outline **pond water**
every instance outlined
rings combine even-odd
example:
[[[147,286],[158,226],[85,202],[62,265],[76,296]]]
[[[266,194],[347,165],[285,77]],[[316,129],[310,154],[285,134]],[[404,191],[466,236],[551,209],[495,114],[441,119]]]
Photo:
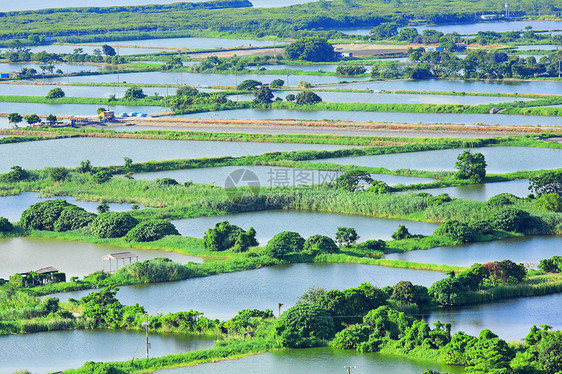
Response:
[[[401,90],[459,92],[513,93],[524,94],[542,94],[547,93],[555,95],[562,95],[562,84],[555,82],[521,81],[496,80],[480,81],[453,80],[437,79],[429,79],[427,80],[407,80],[387,81],[363,82],[356,84],[346,84],[338,85],[337,88],[365,89],[378,90]]]
[[[500,301],[486,304],[453,309],[435,311],[426,319],[430,324],[438,320],[442,322],[452,322],[452,332],[463,331],[471,335],[477,336],[481,330],[488,328],[501,337],[508,340],[519,341],[527,335],[531,326],[545,324],[551,325],[555,331],[562,328],[562,315],[559,310],[562,303],[562,294],[554,294],[545,296],[525,297]]]
[[[529,180],[517,180],[519,181],[514,181],[491,183],[471,185],[455,187],[451,187],[431,189],[424,189],[413,191],[414,193],[425,192],[431,193],[433,195],[438,195],[443,193],[447,193],[454,198],[459,198],[482,201],[486,201],[490,198],[501,193],[509,193],[521,197],[525,197],[531,192],[528,190]]]
[[[138,173],[133,175],[134,179],[147,180],[154,180],[157,178],[172,178],[181,183],[192,180],[195,183],[213,184],[219,186],[224,186],[229,175],[237,170],[246,170],[253,173],[252,180],[258,180],[260,185],[268,187],[281,186],[286,186],[315,185],[331,181],[338,177],[342,173],[335,171],[326,171],[278,167],[270,166],[224,166],[226,167],[204,168],[178,170],[144,173]],[[427,183],[434,181],[433,179],[390,175],[384,174],[371,174],[371,177],[376,180],[380,180],[390,185],[404,184]]]
[[[411,28],[416,28],[420,34],[427,29],[432,29],[440,31],[444,33],[449,33],[456,32],[460,34],[475,34],[480,31],[493,31],[497,32],[516,31],[524,31],[526,26],[531,26],[533,30],[557,30],[562,29],[562,22],[552,21],[530,21],[491,22],[463,24],[456,24],[425,26],[405,26]],[[338,30],[345,33],[363,35],[368,35],[372,27],[368,28],[344,29]]]
[[[44,51],[48,53],[71,54],[73,53],[75,49],[80,48],[82,49],[84,53],[92,55],[95,49],[99,49],[101,52],[101,46],[76,45],[72,44],[51,44],[49,45],[44,45],[34,46],[28,47],[31,53],[38,53]],[[124,56],[138,54],[144,54],[171,51],[175,51],[165,48],[143,48],[123,47],[119,47],[119,55]]]
[[[321,97],[324,102],[345,102],[378,103],[429,104],[451,104],[474,105],[494,104],[498,103],[520,101],[528,101],[531,99],[523,99],[508,97],[463,96],[435,95],[402,94],[382,93],[336,92],[329,92],[315,91]],[[249,101],[254,99],[254,94],[244,94],[240,95],[229,95],[230,100]],[[286,96],[290,94],[296,95],[300,91],[290,91],[274,92],[274,96],[285,100]]]
[[[412,234],[431,234],[440,225],[436,224],[398,219],[387,219],[364,216],[320,212],[276,210],[270,211],[252,212],[221,216],[195,218],[171,221],[182,235],[202,238],[207,229],[214,227],[217,222],[228,221],[232,224],[239,226],[246,230],[253,226],[256,231],[256,239],[264,246],[273,236],[284,231],[296,231],[306,239],[312,235],[319,234],[334,238],[338,227],[342,226],[355,228],[360,237],[359,241],[378,239],[389,240],[400,224],[406,224]]]
[[[385,112],[336,111],[318,110],[309,111],[301,110],[267,109],[239,109],[225,111],[187,114],[174,116],[174,118],[205,118],[228,119],[248,119],[263,120],[284,119],[307,120],[324,120],[366,122],[414,123],[412,124],[425,123],[433,124],[446,123],[473,125],[477,124],[496,125],[513,125],[556,126],[560,125],[559,117],[540,116],[476,114],[427,113]]]
[[[270,40],[230,39],[231,38],[214,38],[182,37],[180,38],[154,39],[122,40],[106,42],[92,43],[99,45],[107,44],[115,47],[117,45],[141,47],[153,47],[170,48],[185,49],[206,49],[225,48],[246,47],[249,45],[258,47],[261,46],[273,46],[274,42]],[[286,42],[275,41],[275,45],[286,44]],[[151,53],[152,49],[146,49],[146,53]]]
[[[56,166],[75,167],[79,165],[81,161],[90,160],[93,166],[123,164],[123,157],[132,158],[134,162],[142,162],[152,160],[163,160],[206,157],[259,155],[267,152],[282,151],[313,150],[332,150],[346,148],[347,146],[314,144],[233,142],[199,141],[180,141],[137,139],[72,138],[8,144],[1,144],[3,156],[0,162],[0,172],[7,172],[13,165],[18,165],[24,168],[33,169]]]
[[[11,2],[3,5],[3,11],[35,10],[49,8],[59,8],[76,7],[78,3],[74,0],[55,0],[47,4],[42,0],[24,0],[17,2]],[[168,4],[177,2],[177,0],[81,0],[78,6],[83,7],[99,7],[122,6],[144,5],[153,4]],[[251,0],[254,7],[264,8],[275,7],[283,7],[297,4],[301,4],[313,1],[314,0]],[[189,2],[201,2],[206,0],[192,0]]]
[[[558,236],[535,236],[537,237],[517,238],[487,242],[466,244],[461,246],[445,247],[434,248],[426,250],[419,250],[385,255],[385,258],[391,259],[425,263],[444,264],[463,266],[470,266],[475,263],[484,263],[509,259],[517,263],[526,263],[536,267],[540,260],[561,254],[560,248],[562,244],[562,237]]]
[[[14,112],[22,114],[29,114],[46,115],[50,114],[59,115],[88,116],[96,116],[98,108],[103,107],[114,111],[119,115],[124,112],[136,112],[152,114],[165,112],[165,108],[157,106],[134,106],[112,105],[78,104],[55,104],[33,103],[14,103],[0,102],[0,112],[5,113],[10,113]],[[26,126],[25,121],[19,124],[21,125]]]
[[[61,196],[41,197],[38,193],[30,192],[27,192],[16,195],[0,196],[0,216],[4,217],[13,222],[18,221],[23,211],[30,207],[32,205],[41,201],[48,200],[62,199],[70,203],[81,207],[90,212],[95,213],[97,208],[101,203],[99,202],[86,201],[78,200],[70,196]],[[127,211],[131,209],[132,204],[124,203],[107,203],[110,211],[116,212]]]
[[[88,86],[68,86],[64,85],[60,86],[54,85],[50,85],[16,84],[0,84],[0,95],[16,95],[29,96],[46,96],[51,89],[58,87],[62,89],[67,97],[86,97],[107,98],[111,95],[115,94],[119,98],[123,97],[128,87],[110,87]],[[158,87],[145,87],[139,86],[145,94],[151,96],[156,92],[160,95],[165,95],[166,91],[166,88]],[[168,91],[170,95],[175,94],[176,88],[169,88]]]
[[[525,170],[556,169],[562,167],[562,149],[523,147],[484,147],[468,149],[473,153],[479,152],[484,155],[487,165],[487,173],[504,173]],[[383,155],[325,159],[310,162],[323,162],[349,165],[379,167],[384,167],[391,170],[405,168],[418,170],[439,171],[444,170],[453,171],[457,156],[467,149],[450,149],[442,150]]]
[[[96,71],[103,70],[106,66],[101,65],[75,64],[55,63],[54,66],[54,70],[55,72],[59,69],[65,73],[74,73],[88,71]],[[0,63],[0,72],[7,72],[20,71],[24,68],[31,68],[35,69],[39,73],[43,72],[39,66],[43,64],[23,63]]]
[[[304,81],[314,84],[332,84],[344,81],[361,81],[368,78],[349,78],[334,76],[296,75],[295,76],[289,75],[289,84],[287,84],[287,78],[286,74],[278,75],[244,74],[237,75],[229,74],[214,74],[192,73],[170,72],[138,72],[134,73],[125,73],[119,74],[119,82],[135,83],[174,84],[199,85],[213,86],[214,85],[235,85],[240,83],[245,80],[251,79],[266,83],[268,83],[276,79],[280,79],[284,80],[286,86],[296,86],[300,81]],[[105,74],[100,75],[65,77],[47,78],[42,80],[48,82],[117,82],[117,74]]]
[[[260,354],[237,360],[229,360],[189,367],[161,370],[156,373],[161,374],[209,374],[213,373],[232,374],[236,373],[255,374],[283,374],[287,373],[298,374],[309,374],[312,367],[315,372],[326,374],[338,374],[345,373],[345,366],[353,366],[352,373],[387,374],[418,374],[427,369],[455,374],[464,372],[463,368],[450,366],[440,365],[430,361],[409,359],[401,357],[376,353],[360,353],[354,350],[338,350],[327,347],[317,348],[290,350]]]
[[[116,246],[46,239],[20,238],[0,239],[0,278],[7,278],[17,272],[21,273],[46,267],[52,266],[65,273],[68,281],[73,275],[81,278],[98,270],[110,271],[109,261],[102,261],[102,256],[113,253],[128,251],[131,249]],[[154,250],[135,249],[131,250],[139,256],[138,261],[143,261],[160,257],[167,258],[179,263],[185,264],[189,262],[204,262],[201,258],[169,252]],[[118,268],[124,267],[123,261],[119,261]],[[116,264],[113,260],[111,270],[115,270]],[[125,264],[129,264],[129,260],[125,260]]]
[[[517,46],[517,50],[521,51],[534,50],[546,50],[553,51],[557,50],[561,47],[557,45],[527,45],[523,46]]]
[[[145,346],[146,342],[145,333],[141,331],[104,330],[77,330],[73,331],[54,331],[20,335],[0,336],[0,373],[12,373],[25,368],[34,373],[48,373],[71,368],[78,368],[88,361],[122,361],[145,357]],[[149,339],[151,344],[150,357],[155,357],[195,350],[212,348],[214,344],[214,338],[199,336],[189,336],[182,334],[163,334],[151,333]]]
[[[201,312],[209,318],[230,319],[243,309],[273,309],[277,314],[277,303],[284,303],[282,311],[294,305],[302,294],[311,287],[323,287],[327,289],[344,289],[358,286],[365,281],[380,287],[397,284],[400,280],[409,280],[416,284],[428,286],[446,276],[439,272],[384,267],[369,265],[308,263],[310,264],[293,264],[277,266],[180,281],[147,285],[127,286],[120,287],[117,296],[121,303],[128,305],[139,303],[151,314],[184,311],[191,309]],[[93,290],[80,291],[51,295],[65,301],[70,297],[79,299]]]

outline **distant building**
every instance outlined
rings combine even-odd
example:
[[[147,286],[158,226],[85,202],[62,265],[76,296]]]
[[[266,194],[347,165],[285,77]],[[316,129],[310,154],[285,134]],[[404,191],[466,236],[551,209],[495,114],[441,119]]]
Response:
[[[115,119],[115,116],[114,111],[105,111],[100,113],[101,120],[106,121],[110,121]]]
[[[480,18],[483,20],[489,21],[492,20],[497,20],[498,18],[498,16],[494,14],[488,14],[486,15],[482,15]]]
[[[466,50],[467,49],[467,45],[463,43],[456,43],[456,47],[455,51],[458,52],[462,52]]]
[[[437,47],[429,47],[425,49],[427,53],[427,51],[432,51],[443,52],[445,51],[445,47],[441,47],[439,46]]]
[[[353,54],[350,52],[337,52],[336,56],[339,58],[346,58],[346,57],[348,58],[353,57]]]
[[[10,76],[10,74],[8,73],[0,73],[0,78],[9,78]]]

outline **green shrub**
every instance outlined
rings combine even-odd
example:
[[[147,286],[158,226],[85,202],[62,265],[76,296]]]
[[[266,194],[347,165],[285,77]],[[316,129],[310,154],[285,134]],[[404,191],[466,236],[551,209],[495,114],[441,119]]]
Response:
[[[138,220],[131,216],[130,214],[126,213],[106,212],[98,215],[90,224],[90,232],[94,235],[101,238],[115,238],[124,236],[133,228],[138,224]]]
[[[0,217],[0,232],[8,232],[12,230],[13,229],[13,225],[7,219],[3,217]]]
[[[30,175],[27,171],[19,166],[11,166],[11,171],[2,176],[2,180],[9,183],[23,181],[28,179]]]
[[[490,219],[489,218],[490,223],[494,229],[513,232],[524,232],[528,225],[531,219],[529,213],[518,209],[512,208],[506,208],[493,212]]]
[[[536,200],[536,204],[539,208],[550,211],[557,212],[562,212],[562,198],[559,194],[553,193],[546,193],[539,196]]]
[[[476,233],[488,234],[492,232],[493,232],[494,229],[490,222],[486,220],[477,220],[469,223],[468,226]]]
[[[366,241],[358,244],[354,247],[360,250],[377,251],[382,251],[384,252],[386,250],[387,246],[386,242],[383,240],[368,240]]]
[[[170,186],[179,185],[179,184],[175,179],[171,178],[159,178],[155,180],[156,185],[161,187],[166,186]]]
[[[361,343],[367,342],[371,333],[373,332],[373,328],[369,326],[361,324],[357,324],[348,327],[341,331],[336,334],[332,342],[332,346],[339,349],[357,349]]]
[[[140,223],[130,230],[125,237],[126,241],[131,241],[148,242],[158,240],[168,235],[180,235],[179,233],[173,224],[169,222],[161,220],[151,220],[149,221],[144,221]]]
[[[70,205],[62,211],[60,215],[54,224],[54,231],[60,232],[76,230],[86,226],[93,221],[96,216],[95,214],[88,212],[82,208],[78,207],[79,206]]]
[[[392,234],[391,237],[392,239],[397,240],[407,239],[412,237],[413,235],[409,233],[409,230],[404,226],[406,225],[399,225],[397,231]]]
[[[316,255],[320,253],[335,253],[339,252],[339,249],[335,242],[329,237],[317,234],[310,237],[304,242],[303,248],[303,252],[310,255]]]
[[[93,181],[98,184],[102,184],[108,181],[113,177],[112,173],[106,170],[102,170],[92,175],[92,177]]]
[[[344,227],[338,227],[337,230],[335,237],[336,237],[336,243],[337,243],[346,247],[349,247],[359,239],[359,236],[354,228]]]
[[[63,211],[72,205],[61,199],[57,200],[47,200],[34,204],[23,212],[20,220],[20,224],[23,228],[40,230],[53,231],[55,223]]]
[[[442,224],[435,230],[434,234],[448,237],[454,240],[459,240],[463,242],[470,242],[474,240],[474,232],[467,224],[454,220],[447,220]]]
[[[519,201],[519,197],[509,193],[501,193],[492,197],[488,200],[487,204],[494,207],[503,207],[509,205],[513,205],[518,199]]]
[[[54,167],[50,168],[47,168],[48,173],[52,180],[56,182],[60,182],[64,181],[67,177],[69,173],[69,172],[66,168],[62,167]]]
[[[386,183],[382,181],[374,180],[370,182],[370,187],[366,190],[369,192],[377,194],[383,194],[388,193],[392,191],[391,187]]]
[[[299,304],[285,311],[278,320],[275,326],[275,331],[279,341],[282,346],[290,348],[300,348],[317,346],[334,337],[335,331],[333,318],[323,309],[315,305],[303,304]]]
[[[232,225],[227,221],[216,223],[214,228],[208,229],[203,238],[203,243],[206,248],[212,251],[223,251],[232,248],[237,252],[242,252],[247,250],[251,246],[257,246],[258,244],[255,238],[256,231],[252,228],[246,231],[236,225]]]
[[[553,273],[558,273],[562,271],[562,256],[555,255],[555,256],[551,257],[553,258],[540,260],[540,262],[538,266],[539,268],[546,272]]]
[[[295,232],[288,231],[284,231],[274,236],[267,244],[265,248],[265,253],[271,257],[281,259],[286,255],[290,253],[298,252],[302,252],[305,240],[301,235]]]
[[[114,276],[117,278],[130,276],[144,283],[149,283],[173,281],[185,279],[189,278],[192,274],[194,272],[184,265],[174,262],[167,258],[157,258],[152,260],[147,260],[143,262],[138,262],[130,264],[119,270]]]
[[[437,206],[445,203],[450,202],[453,200],[447,193],[445,193],[438,195],[429,197],[427,201],[427,206]]]

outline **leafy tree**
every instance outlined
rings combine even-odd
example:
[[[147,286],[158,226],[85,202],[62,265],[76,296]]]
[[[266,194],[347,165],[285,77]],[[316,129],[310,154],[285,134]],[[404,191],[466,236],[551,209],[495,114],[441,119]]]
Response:
[[[320,102],[323,100],[317,94],[311,91],[307,90],[303,91],[302,91],[295,96],[295,101],[297,105],[312,105]]]
[[[90,160],[80,161],[80,165],[78,168],[78,172],[80,173],[84,173],[91,172],[92,170],[92,166]]]
[[[310,255],[316,255],[320,253],[335,253],[339,252],[339,249],[335,242],[329,237],[317,234],[310,237],[304,242],[303,248],[303,252]]]
[[[249,79],[250,80],[245,80],[239,84],[237,86],[237,90],[242,90],[247,91],[256,89],[258,86],[262,86],[263,84],[264,83],[255,80]]]
[[[48,93],[46,97],[48,99],[55,99],[65,97],[65,93],[60,87],[56,87],[56,88],[51,89]]]
[[[297,87],[301,88],[305,88],[308,89],[312,87],[312,84],[309,82],[301,80],[300,82],[299,80]]]
[[[95,183],[100,184],[102,184],[109,181],[113,176],[113,175],[110,171],[106,170],[101,170],[96,173],[92,175],[92,179]]]
[[[128,232],[125,238],[128,241],[148,242],[158,240],[168,235],[180,235],[175,226],[171,223],[166,221],[160,220],[150,220],[141,222]]]
[[[387,246],[385,241],[383,240],[368,240],[361,243],[357,244],[356,244],[355,248],[359,250],[370,251],[382,251],[384,252]]]
[[[548,172],[543,172],[534,177],[529,178],[529,190],[533,192],[537,196],[545,194],[555,194],[562,195],[562,172],[556,171],[546,171]]]
[[[63,211],[63,210],[72,205],[65,201],[60,199],[56,200],[47,200],[34,204],[23,212],[20,219],[20,225],[25,229],[29,229],[53,231],[55,223]]]
[[[488,200],[487,205],[494,207],[503,207],[509,205],[513,205],[516,201],[520,199],[520,198],[512,194],[508,193],[500,193],[500,194],[493,196]]]
[[[53,181],[60,182],[64,181],[67,177],[69,173],[69,172],[66,168],[62,167],[53,167],[47,169],[49,174],[49,175]]]
[[[274,79],[276,80],[271,81],[270,86],[272,88],[279,88],[283,86],[285,82],[283,80],[279,79]]]
[[[542,194],[537,198],[536,203],[537,207],[544,209],[549,211],[558,212],[562,211],[562,196],[558,194],[554,193],[545,193],[547,194]]]
[[[286,96],[286,100],[287,102],[291,102],[295,101],[295,97],[296,98],[294,94],[289,94]]]
[[[41,121],[40,117],[36,114],[31,114],[25,117],[26,122],[30,125],[33,125],[37,123],[40,123]]]
[[[356,65],[352,64],[354,65],[339,65],[336,69],[336,71],[339,75],[349,77],[349,76],[353,76],[363,74],[365,73],[367,69],[364,65]]]
[[[109,56],[111,57],[116,55],[116,51],[115,50],[112,46],[105,44],[103,45],[102,46],[102,51],[105,56]]]
[[[256,246],[258,244],[255,238],[256,231],[252,228],[246,231],[236,225],[232,225],[227,221],[216,223],[214,228],[208,229],[203,238],[203,243],[206,248],[212,251],[223,251],[235,247],[236,251],[239,252],[247,250],[251,246]]]
[[[434,234],[448,237],[454,240],[458,240],[462,242],[470,242],[474,240],[475,234],[471,228],[467,224],[454,220],[450,219],[441,224],[440,227],[435,230]]]
[[[531,229],[531,217],[528,212],[513,208],[507,207],[508,208],[501,209],[492,213],[489,219],[490,223],[494,229],[499,230],[515,232],[524,232]]]
[[[284,51],[284,56],[290,60],[300,60],[317,62],[322,61],[333,61],[335,57],[334,48],[326,39],[315,37],[305,37],[297,40],[286,47]]]
[[[176,96],[182,96],[191,97],[195,97],[199,92],[196,88],[185,85],[178,87],[176,91]]]
[[[275,258],[280,259],[290,253],[298,252],[302,252],[305,240],[301,235],[295,232],[288,231],[284,231],[275,235],[267,244],[265,248],[265,253],[269,256]]]
[[[390,299],[406,304],[414,304],[418,306],[421,311],[430,305],[432,301],[427,288],[423,286],[418,285],[414,285],[409,281],[401,281],[392,287],[392,293]]]
[[[558,273],[562,271],[562,256],[561,256],[556,255],[549,259],[544,259],[540,260],[540,264],[539,262],[538,268],[541,269],[546,272],[553,273]]]
[[[305,303],[306,304],[313,305],[318,304],[320,297],[326,293],[328,291],[324,288],[320,287],[315,287],[313,286],[306,290],[299,298],[297,302],[297,304]]]
[[[473,154],[469,151],[465,151],[457,157],[457,161],[455,164],[455,168],[458,170],[455,174],[455,178],[458,179],[465,180],[469,179],[475,182],[481,182],[484,180],[486,173],[486,164],[484,156],[482,153],[477,153]]]
[[[101,203],[96,209],[99,214],[109,212],[110,207],[109,206],[107,203]]]
[[[465,287],[459,279],[453,277],[449,277],[435,282],[429,289],[429,293],[434,301],[441,305],[446,306],[453,306],[462,305],[466,303]]]
[[[562,371],[562,335],[560,331],[553,331],[545,335],[538,344],[538,362],[541,369],[548,373],[558,373]]]
[[[76,230],[86,226],[96,217],[96,215],[88,212],[82,208],[74,205],[70,205],[63,210],[58,218],[54,224],[53,229],[57,232],[62,232]]]
[[[336,187],[336,189],[344,189],[348,191],[353,192],[361,188],[361,184],[370,184],[373,180],[369,172],[359,169],[353,169],[341,175],[333,181],[330,185]]]
[[[375,180],[371,180],[369,188],[367,189],[367,193],[368,192],[376,194],[383,194],[391,192],[392,188],[386,183],[382,181]]]
[[[359,239],[359,237],[355,229],[354,228],[344,227],[339,227],[337,228],[336,237],[336,243],[337,243],[346,247],[349,247]]]
[[[413,237],[413,235],[409,233],[408,229],[404,226],[406,225],[399,225],[397,231],[392,234],[391,237],[392,239],[397,240],[408,239]]]
[[[481,331],[477,342],[466,350],[466,354],[468,358],[468,363],[472,366],[471,371],[490,372],[501,372],[501,370],[506,370],[502,372],[507,372],[511,369],[509,365],[510,361],[515,357],[515,351],[503,340],[499,338],[489,330],[487,329]]]
[[[125,236],[129,231],[139,223],[138,220],[127,213],[107,212],[98,215],[90,224],[90,232],[94,235],[101,238],[116,238]]]
[[[179,185],[179,184],[175,179],[171,178],[158,178],[155,180],[155,184],[160,187],[172,186]]]
[[[143,91],[140,87],[133,86],[133,87],[128,88],[125,93],[124,98],[127,100],[134,100],[147,98]]]
[[[132,164],[133,164],[133,160],[132,159],[128,157],[124,157],[124,166],[127,168],[131,168]]]
[[[13,225],[7,219],[3,217],[0,217],[0,232],[3,233],[11,231],[13,229]]]
[[[332,342],[332,346],[338,349],[357,349],[360,345],[360,344],[368,341],[370,336],[373,331],[373,328],[369,326],[361,324],[349,326],[336,334]]]
[[[8,116],[9,123],[12,124],[16,125],[22,122],[23,121],[23,117],[20,114],[16,113],[10,113]]]
[[[52,125],[56,123],[58,119],[57,118],[55,115],[51,114],[50,114],[46,117],[46,121],[50,124]]]
[[[96,111],[98,115],[102,115],[101,114],[106,111],[106,108],[102,107],[98,107]]]
[[[262,87],[255,91],[254,96],[253,103],[258,104],[267,104],[271,103],[274,96],[270,89],[267,87]]]
[[[326,311],[316,305],[302,304],[298,304],[286,311],[278,320],[275,326],[275,331],[278,341],[283,347],[292,348],[300,348],[317,346],[334,337],[335,333],[334,320]]]
[[[2,178],[4,181],[9,182],[17,182],[27,180],[30,176],[29,172],[19,166],[11,166],[11,171],[5,174]]]
[[[392,37],[398,35],[398,28],[396,24],[394,23],[386,22],[374,27],[370,32],[370,36],[376,39],[387,39]]]

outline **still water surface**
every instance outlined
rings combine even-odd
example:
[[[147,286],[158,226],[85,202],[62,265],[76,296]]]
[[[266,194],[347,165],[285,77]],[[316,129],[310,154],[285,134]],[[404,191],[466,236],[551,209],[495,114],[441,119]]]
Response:
[[[123,247],[57,240],[25,238],[0,239],[0,278],[7,278],[17,272],[26,272],[32,270],[37,270],[44,267],[53,266],[66,274],[68,280],[73,276],[83,277],[96,271],[103,270],[109,271],[109,261],[102,261],[102,256],[113,253],[128,251],[129,249]],[[201,258],[183,255],[176,253],[153,250],[131,249],[135,254],[139,256],[138,261],[143,261],[160,257],[167,258],[179,263],[185,264],[189,262],[204,262]],[[115,270],[116,263],[112,260],[112,270]],[[123,261],[119,261],[118,268],[123,267]],[[129,260],[125,260],[125,264],[129,264]]]
[[[134,179],[147,180],[154,180],[158,178],[171,178],[175,179],[179,182],[193,181],[195,183],[213,184],[219,186],[225,186],[229,175],[238,170],[244,170],[253,173],[252,180],[258,180],[260,186],[269,187],[298,186],[304,185],[309,186],[332,181],[343,173],[336,171],[327,171],[266,166],[224,166],[226,167],[204,168],[178,170],[144,173],[138,173],[133,175]],[[383,181],[390,185],[404,184],[429,183],[435,181],[434,179],[380,174],[371,174],[372,179]]]
[[[132,158],[134,162],[140,162],[152,160],[163,160],[206,157],[259,155],[268,152],[278,151],[317,150],[332,150],[346,148],[347,146],[314,144],[233,142],[199,141],[181,141],[134,139],[71,138],[20,143],[4,144],[0,145],[3,156],[0,162],[0,172],[6,172],[14,165],[18,165],[24,168],[35,169],[54,166],[77,167],[81,161],[90,160],[93,166],[122,164],[124,157]]]
[[[79,367],[88,361],[119,361],[130,360],[134,358],[144,358],[146,340],[144,332],[138,331],[106,330],[78,330],[74,331],[60,331],[44,332],[22,335],[0,336],[0,373],[12,373],[22,369],[26,369],[33,373],[48,373],[66,369]],[[214,344],[214,338],[199,336],[188,336],[181,334],[164,334],[150,333],[151,348],[150,353],[151,357],[155,357],[195,350],[212,348]]]
[[[523,147],[485,147],[469,149],[472,153],[481,152],[485,157],[488,173],[504,173],[525,170],[556,169],[562,167],[562,149]],[[457,156],[462,153],[463,149],[442,150],[383,155],[325,159],[310,162],[327,162],[345,165],[384,167],[391,170],[405,168],[418,170],[439,171],[444,170],[453,171]]]
[[[352,372],[359,374],[418,374],[427,369],[454,374],[463,373],[463,369],[459,367],[440,365],[430,361],[408,359],[403,357],[373,353],[360,353],[354,350],[339,350],[325,347],[271,352],[258,355],[251,356],[238,360],[231,360],[188,367],[157,371],[158,374],[209,374],[213,373],[230,374],[238,373],[253,374],[284,374],[288,373],[295,374],[309,374],[312,367],[315,372],[325,374],[337,374],[346,373],[344,367],[349,366],[354,367]]]
[[[446,193],[455,198],[459,198],[482,201],[487,201],[492,197],[501,193],[509,193],[521,197],[525,197],[531,192],[528,190],[529,180],[517,180],[519,181],[514,181],[491,183],[452,187],[429,189],[425,189],[413,191],[408,191],[413,193],[426,192],[435,195]]]
[[[315,286],[331,289],[344,289],[358,286],[365,281],[380,287],[397,284],[400,280],[409,280],[416,284],[428,286],[446,276],[441,272],[393,268],[369,265],[309,263],[311,264],[291,264],[191,279],[175,282],[120,287],[117,296],[121,303],[128,305],[136,303],[142,304],[149,313],[163,313],[183,311],[191,309],[202,312],[209,318],[230,319],[243,309],[268,309],[277,310],[277,303],[284,303],[283,310],[293,306],[301,295],[309,288]],[[78,299],[92,291],[86,290],[53,295],[63,300],[72,297]]]
[[[555,255],[562,255],[562,237],[558,236],[534,236],[536,237],[518,238],[479,243],[474,243],[458,246],[444,247],[434,248],[426,250],[419,250],[385,255],[385,258],[396,260],[400,260],[424,263],[444,264],[462,266],[470,266],[475,263],[484,263],[509,259],[517,263],[525,263],[530,265],[536,267],[541,259],[550,258]]]
[[[263,246],[275,235],[284,231],[293,231],[297,232],[306,239],[312,235],[319,234],[334,238],[338,227],[342,226],[355,228],[360,237],[359,241],[378,239],[389,240],[400,224],[406,224],[411,233],[429,235],[440,225],[426,222],[411,221],[400,219],[387,219],[356,215],[351,215],[332,213],[300,211],[272,210],[274,211],[267,211],[244,213],[223,216],[203,217],[171,221],[182,235],[202,238],[207,229],[214,227],[217,222],[227,221],[246,230],[253,226],[256,231],[256,238]]]
[[[81,207],[90,212],[95,213],[97,208],[101,203],[97,202],[86,201],[78,200],[70,196],[60,196],[42,197],[38,194],[33,192],[27,192],[16,195],[0,196],[0,216],[6,218],[10,221],[18,221],[23,211],[30,207],[32,205],[41,201],[48,200],[62,199],[70,203]],[[132,205],[127,203],[107,203],[110,211],[118,212],[130,210]]]

